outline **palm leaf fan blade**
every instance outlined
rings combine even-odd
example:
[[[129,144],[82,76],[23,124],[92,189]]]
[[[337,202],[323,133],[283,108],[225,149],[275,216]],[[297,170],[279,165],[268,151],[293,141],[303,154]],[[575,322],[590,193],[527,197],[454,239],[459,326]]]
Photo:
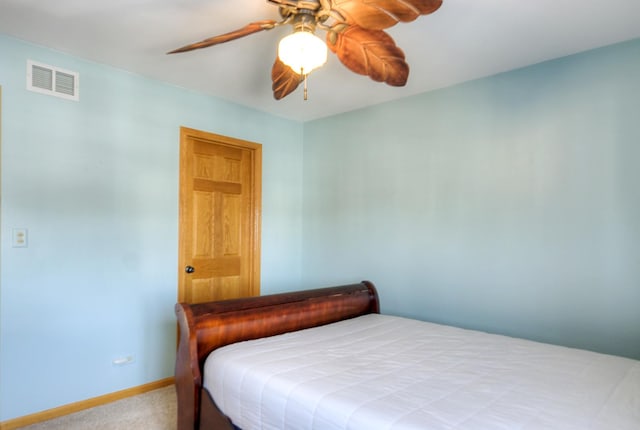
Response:
[[[296,89],[300,82],[300,75],[292,70],[289,66],[285,65],[277,56],[272,68],[272,87],[274,99],[279,100],[285,97]]]
[[[380,30],[391,27],[399,22],[410,22],[422,15],[430,14],[439,9],[442,4],[442,0],[334,0],[332,3],[332,11],[336,12],[342,16],[347,23],[358,25],[363,28]]]
[[[405,86],[409,73],[409,67],[405,60],[404,52],[399,48],[388,34],[381,30],[374,30],[364,29],[352,24],[342,31],[337,33],[328,32],[327,37],[327,45],[331,51],[335,53],[340,60],[347,68],[356,73],[368,76],[375,81],[384,82],[392,86]]]
[[[272,29],[278,22],[271,20],[264,20],[262,21],[254,22],[247,25],[240,29],[236,30],[220,35],[211,37],[198,42],[187,45],[169,52],[167,54],[181,53],[212,46],[234,40],[265,30]]]

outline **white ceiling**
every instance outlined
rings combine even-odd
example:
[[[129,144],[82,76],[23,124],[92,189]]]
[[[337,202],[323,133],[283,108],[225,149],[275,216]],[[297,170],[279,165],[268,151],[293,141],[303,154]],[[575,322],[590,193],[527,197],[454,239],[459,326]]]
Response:
[[[265,19],[279,20],[278,8],[264,0],[0,0],[0,32],[100,63],[106,64],[288,118],[303,121],[319,118],[459,83],[582,51],[640,37],[640,0],[446,0],[438,11],[413,22],[397,24],[388,31],[405,53],[411,68],[408,85],[401,88],[390,87],[348,71],[331,53],[328,63],[309,77],[309,100],[303,101],[301,87],[281,101],[273,100],[270,75],[278,40],[291,30],[284,27],[251,35],[225,44],[181,54],[165,55],[167,51],[204,38],[240,28],[250,22]]]

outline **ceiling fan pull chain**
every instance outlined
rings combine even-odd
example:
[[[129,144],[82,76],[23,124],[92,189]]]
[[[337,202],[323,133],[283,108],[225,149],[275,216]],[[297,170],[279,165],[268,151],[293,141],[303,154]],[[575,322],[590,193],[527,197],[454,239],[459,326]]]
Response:
[[[304,99],[306,102],[307,98],[307,74],[305,74],[303,75],[304,83]],[[302,70],[301,68],[301,72],[302,74]]]

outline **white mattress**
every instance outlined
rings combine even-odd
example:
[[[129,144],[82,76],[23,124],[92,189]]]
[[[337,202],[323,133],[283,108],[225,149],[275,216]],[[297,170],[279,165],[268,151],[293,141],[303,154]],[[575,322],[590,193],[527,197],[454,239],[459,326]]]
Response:
[[[640,361],[395,317],[373,314],[317,328],[230,345],[213,352],[206,361],[204,386],[212,395],[217,405],[236,425],[245,430],[258,429],[357,429],[366,430],[389,429],[517,429],[640,430]]]

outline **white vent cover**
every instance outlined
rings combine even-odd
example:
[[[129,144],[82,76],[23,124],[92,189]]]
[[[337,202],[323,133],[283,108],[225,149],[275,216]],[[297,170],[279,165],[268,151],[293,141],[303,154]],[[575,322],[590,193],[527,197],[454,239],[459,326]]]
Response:
[[[79,100],[79,73],[65,70],[52,66],[28,60],[27,65],[27,90],[77,101]]]

